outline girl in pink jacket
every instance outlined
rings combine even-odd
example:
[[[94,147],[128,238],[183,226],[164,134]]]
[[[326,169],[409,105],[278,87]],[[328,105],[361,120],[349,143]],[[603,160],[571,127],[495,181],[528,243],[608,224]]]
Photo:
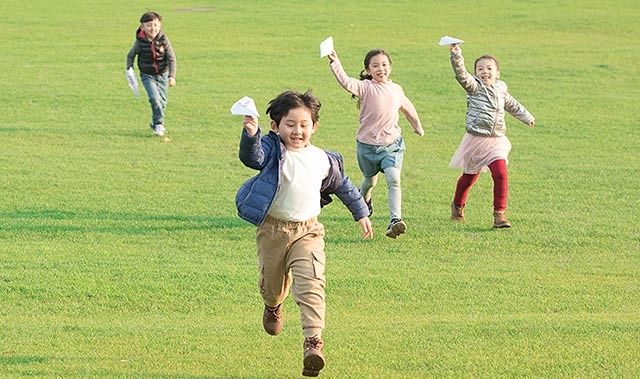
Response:
[[[405,95],[401,87],[389,79],[391,71],[391,57],[383,50],[378,49],[369,51],[364,60],[364,69],[360,74],[360,79],[351,78],[345,72],[335,51],[328,55],[331,70],[340,85],[358,99],[359,115],[359,126],[356,136],[358,165],[364,177],[360,189],[372,215],[371,203],[372,191],[377,182],[379,172],[383,172],[387,181],[390,221],[386,234],[389,238],[395,238],[404,233],[407,227],[401,216],[401,171],[405,145],[398,122],[399,112],[403,113],[418,136],[424,135],[424,131],[414,105]]]

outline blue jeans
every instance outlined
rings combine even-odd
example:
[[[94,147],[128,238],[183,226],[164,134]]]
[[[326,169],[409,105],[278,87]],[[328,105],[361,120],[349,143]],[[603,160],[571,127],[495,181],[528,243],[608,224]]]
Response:
[[[164,124],[164,111],[167,103],[168,85],[168,72],[156,75],[152,75],[144,73],[140,73],[141,81],[148,95],[150,104],[151,105],[152,115],[151,127],[153,128],[157,125]]]

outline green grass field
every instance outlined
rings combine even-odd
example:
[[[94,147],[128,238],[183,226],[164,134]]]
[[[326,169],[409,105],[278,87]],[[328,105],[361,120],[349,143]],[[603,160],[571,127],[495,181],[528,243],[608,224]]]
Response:
[[[368,49],[384,47],[394,59],[393,80],[401,84],[421,115],[427,134],[419,139],[402,118],[407,146],[403,173],[404,217],[410,229],[396,241],[384,237],[387,213],[384,179],[375,190],[374,241],[364,241],[345,207],[335,201],[320,217],[327,230],[328,281],[325,378],[531,377],[634,378],[640,376],[640,219],[638,105],[639,64],[638,1],[500,1],[496,2],[382,1],[218,1],[92,2],[77,0],[4,0],[0,17],[0,175],[0,377],[295,378],[302,372],[302,340],[297,305],[287,299],[285,332],[275,339],[261,331],[262,302],[257,289],[254,227],[236,217],[234,195],[241,183],[254,174],[236,159],[242,120],[229,114],[230,105],[245,94],[253,97],[263,113],[267,102],[284,89],[312,89],[324,104],[314,144],[343,153],[351,179],[359,184],[354,138],[357,121],[356,105],[338,85],[318,53],[318,43],[331,34],[347,72],[356,77]],[[465,95],[451,73],[447,49],[436,45],[441,35],[461,37],[468,65],[484,52],[496,55],[511,93],[537,117],[535,130],[507,118],[511,142],[509,217],[515,226],[507,231],[491,229],[491,178],[485,173],[470,194],[465,225],[450,223],[449,207],[458,173],[447,165],[464,132]],[[124,80],[125,59],[141,14],[150,9],[160,12],[178,58],[178,85],[171,89],[166,121],[171,143],[152,136],[147,126],[150,113],[145,95],[135,99]]]

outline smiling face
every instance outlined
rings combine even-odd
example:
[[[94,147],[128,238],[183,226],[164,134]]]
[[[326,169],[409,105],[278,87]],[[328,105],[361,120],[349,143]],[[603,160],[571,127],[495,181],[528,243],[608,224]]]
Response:
[[[496,60],[491,58],[481,58],[476,62],[475,67],[475,75],[487,86],[493,85],[500,76],[498,65]]]
[[[373,80],[379,83],[386,83],[389,79],[390,74],[392,69],[390,60],[386,55],[381,53],[374,56],[370,59],[369,63],[366,68],[367,73],[371,76]]]
[[[271,123],[271,127],[273,131],[278,133],[286,148],[291,150],[302,149],[310,144],[310,140],[317,127],[317,123],[314,123],[310,112],[306,107],[297,107],[289,110],[289,112],[281,119],[279,124],[272,120]]]
[[[161,29],[161,21],[158,19],[154,19],[149,21],[141,23],[141,30],[143,30],[148,38],[152,40],[153,39],[158,35]]]

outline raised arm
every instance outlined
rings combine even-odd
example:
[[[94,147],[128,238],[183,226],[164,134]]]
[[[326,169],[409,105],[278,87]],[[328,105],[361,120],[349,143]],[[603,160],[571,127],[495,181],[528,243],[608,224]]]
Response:
[[[260,131],[257,120],[250,116],[245,116],[243,120],[243,126],[244,126],[241,137],[239,148],[239,157],[242,163],[246,166],[254,169],[259,170],[263,167],[265,154],[261,138]]]
[[[360,97],[360,81],[354,78],[349,77],[347,73],[344,70],[338,57],[337,53],[334,51],[328,55],[330,68],[333,74],[340,85],[346,90],[355,96]]]
[[[467,93],[473,93],[477,92],[478,88],[478,84],[474,77],[466,70],[464,63],[464,58],[460,46],[456,45],[451,45],[450,50],[450,56],[451,64],[457,80]]]

